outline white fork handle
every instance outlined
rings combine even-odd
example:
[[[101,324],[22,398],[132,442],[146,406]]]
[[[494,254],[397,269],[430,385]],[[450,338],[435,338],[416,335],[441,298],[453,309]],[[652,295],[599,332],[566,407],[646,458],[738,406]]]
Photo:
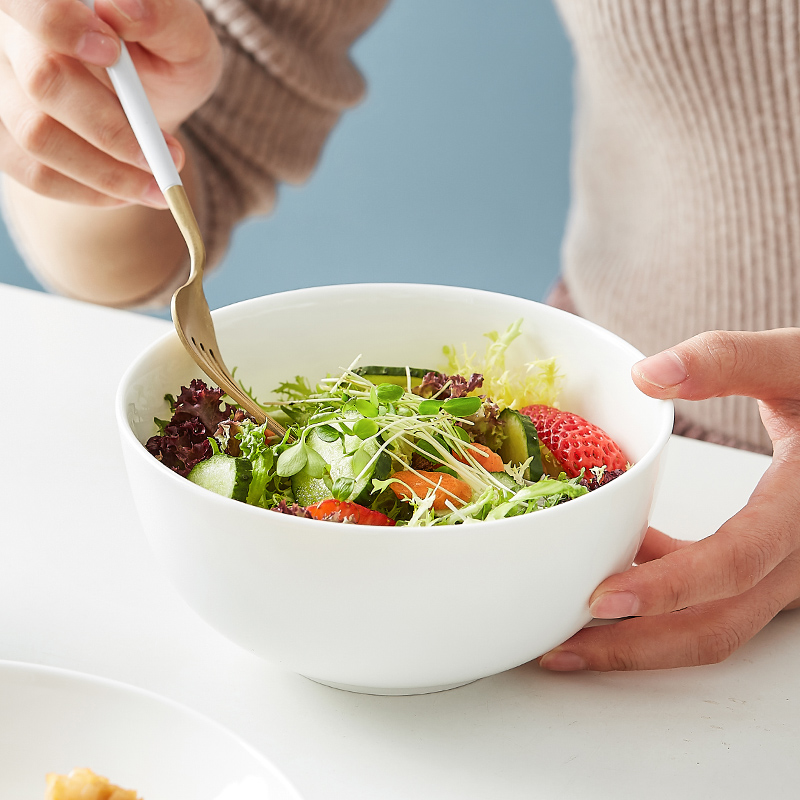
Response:
[[[169,187],[182,184],[170,152],[130,55],[124,43],[122,43],[121,54],[117,62],[106,70],[108,74],[136,138],[162,192],[166,191]],[[94,0],[81,0],[90,9],[94,9]]]

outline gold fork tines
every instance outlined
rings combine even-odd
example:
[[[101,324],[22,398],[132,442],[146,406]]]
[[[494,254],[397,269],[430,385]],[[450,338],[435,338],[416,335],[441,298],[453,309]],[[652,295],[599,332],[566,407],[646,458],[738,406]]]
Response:
[[[167,203],[186,242],[190,255],[190,276],[186,283],[174,293],[171,306],[173,321],[180,340],[202,371],[260,424],[266,423],[269,430],[275,435],[283,438],[286,433],[285,428],[267,416],[249,395],[240,388],[225,365],[219,350],[212,318],[202,284],[206,252],[196,219],[183,186],[176,185],[170,187],[164,192]]]

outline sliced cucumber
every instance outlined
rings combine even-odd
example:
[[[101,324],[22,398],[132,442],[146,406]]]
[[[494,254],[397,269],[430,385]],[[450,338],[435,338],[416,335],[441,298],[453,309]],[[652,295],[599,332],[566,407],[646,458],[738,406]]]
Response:
[[[504,463],[520,464],[531,458],[530,464],[525,471],[524,476],[526,480],[537,481],[542,476],[543,471],[539,440],[534,426],[530,418],[513,409],[507,408],[500,413],[499,418],[505,432],[505,440],[498,452]]]
[[[296,502],[303,506],[308,506],[332,497],[332,493],[331,484],[329,479],[312,477],[304,469],[293,476],[291,480],[292,489]]]
[[[511,476],[504,472],[492,472],[491,475],[507,489],[513,493],[518,492],[522,487],[516,483]]]
[[[385,479],[391,470],[391,457],[383,450],[368,470],[356,480],[351,453],[358,447],[363,447],[365,454],[371,459],[380,450],[380,442],[373,438],[363,442],[358,436],[347,434],[332,441],[327,441],[320,437],[316,431],[311,431],[306,440],[307,446],[312,447],[328,463],[330,475],[320,478],[311,476],[305,469],[292,476],[292,488],[296,501],[302,505],[309,505],[332,496],[332,485],[339,478],[347,478],[354,481],[352,490],[348,497],[340,498],[347,501],[364,502],[372,492],[372,478]],[[330,426],[337,427],[336,422],[330,422]],[[352,418],[360,418],[356,413]]]
[[[375,384],[390,383],[406,387],[410,384],[412,388],[420,384],[427,373],[436,371],[427,369],[384,366],[367,366],[355,368],[354,372]]]
[[[226,497],[243,502],[246,500],[252,477],[252,463],[245,457],[235,457],[220,453],[196,465],[187,476],[189,480],[204,488]]]

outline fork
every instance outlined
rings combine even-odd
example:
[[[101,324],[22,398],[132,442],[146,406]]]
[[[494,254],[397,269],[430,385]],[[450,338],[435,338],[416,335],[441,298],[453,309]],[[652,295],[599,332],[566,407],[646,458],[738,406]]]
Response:
[[[206,249],[191,205],[151,106],[129,53],[123,42],[119,60],[107,72],[139,144],[185,241],[190,255],[190,274],[187,282],[175,291],[171,303],[172,319],[179,338],[190,355],[203,372],[236,403],[253,416],[259,425],[265,423],[271,433],[281,438],[286,434],[285,428],[264,413],[262,408],[238,385],[223,361],[217,341],[213,321],[203,287],[203,276],[206,258]],[[93,0],[82,0],[86,5],[93,9]]]

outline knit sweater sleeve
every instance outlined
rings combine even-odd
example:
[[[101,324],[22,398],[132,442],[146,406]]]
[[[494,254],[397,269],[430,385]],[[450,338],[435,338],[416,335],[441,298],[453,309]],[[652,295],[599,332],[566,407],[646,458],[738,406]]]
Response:
[[[269,212],[275,201],[276,186],[281,182],[300,183],[307,179],[319,159],[324,141],[344,110],[360,102],[365,90],[363,78],[349,56],[349,49],[380,13],[388,0],[200,0],[220,39],[224,55],[223,78],[213,95],[181,128],[194,162],[197,186],[195,209],[207,246],[209,267],[220,262],[236,223],[249,216]]]

